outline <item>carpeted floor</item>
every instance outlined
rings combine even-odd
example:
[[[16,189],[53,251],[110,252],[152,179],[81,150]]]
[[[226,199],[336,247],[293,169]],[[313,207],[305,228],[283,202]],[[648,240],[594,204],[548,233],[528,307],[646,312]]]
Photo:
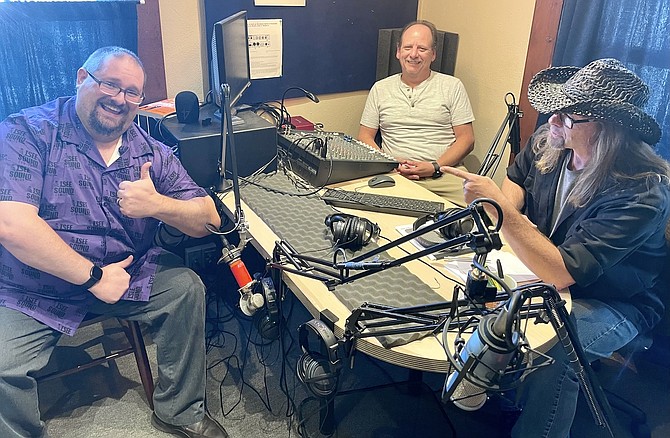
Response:
[[[299,436],[320,437],[319,426],[323,423],[324,404],[314,398],[296,378],[295,364],[301,352],[297,342],[297,326],[311,318],[298,301],[289,296],[282,307],[286,320],[283,342],[270,342],[260,337],[252,320],[234,309],[236,293],[232,297],[219,291],[231,288],[216,276],[210,290],[208,312],[208,361],[207,402],[209,411],[224,425],[232,438],[265,437],[295,437]],[[438,401],[444,376],[424,372],[422,382],[411,385],[400,383],[408,379],[408,371],[357,354],[354,369],[343,368],[340,379],[339,394],[334,401],[335,437],[385,438],[414,436],[425,437],[506,437],[511,424],[493,396],[480,411],[466,412]],[[59,379],[40,384],[40,405],[51,438],[97,437],[149,437],[168,436],[154,429],[150,423],[150,413],[132,355],[117,360],[118,370],[114,367],[100,366]],[[670,436],[670,372],[667,363],[662,366],[647,360],[638,360],[636,370],[605,360],[599,372],[602,383],[645,409],[654,438]],[[67,339],[54,355],[48,367],[57,367],[85,359],[99,349],[101,339],[110,346],[124,343],[124,336],[110,320],[104,327],[97,325],[88,327],[73,339]],[[587,405],[581,403],[573,429],[573,437],[607,436],[594,426]],[[153,372],[156,379],[155,346],[147,338]],[[617,412],[618,421],[627,429],[628,418]]]

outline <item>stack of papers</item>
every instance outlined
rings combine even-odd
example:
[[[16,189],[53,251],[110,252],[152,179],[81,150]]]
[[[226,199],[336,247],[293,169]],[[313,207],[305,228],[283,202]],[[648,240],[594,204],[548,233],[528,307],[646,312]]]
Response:
[[[152,117],[158,117],[158,118],[174,113],[176,110],[175,103],[173,98],[169,98],[156,102],[145,104],[139,107],[138,113],[145,116]]]
[[[513,254],[509,252],[494,250],[487,255],[486,265],[488,269],[497,274],[497,261],[500,260],[504,275],[508,275],[518,283],[523,283],[538,280],[538,277],[531,271]],[[463,281],[467,280],[467,275],[472,263],[473,255],[465,256],[450,257],[445,259],[445,268],[457,276]]]
[[[505,251],[493,250],[487,256],[487,260],[486,265],[488,269],[497,274],[497,261],[500,260],[504,275],[508,275],[519,284],[528,282],[537,281],[538,277],[523,264],[513,253]],[[468,272],[470,271],[474,255],[471,251],[465,254],[455,254],[450,251],[441,251],[426,256],[432,260],[445,260],[445,268],[464,282],[466,281]],[[396,226],[396,230],[403,236],[413,232],[413,225]],[[427,248],[415,239],[409,241],[416,247],[421,250]]]

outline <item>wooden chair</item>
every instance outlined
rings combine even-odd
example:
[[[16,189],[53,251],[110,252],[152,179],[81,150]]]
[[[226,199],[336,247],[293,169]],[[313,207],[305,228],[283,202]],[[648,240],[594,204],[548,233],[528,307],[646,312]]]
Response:
[[[84,370],[112,361],[129,354],[134,354],[143,388],[149,405],[152,410],[154,409],[153,401],[154,383],[145,344],[142,335],[139,323],[135,321],[130,321],[112,317],[90,314],[88,314],[84,320],[80,327],[81,328],[100,323],[110,319],[116,319],[123,329],[129,344],[127,348],[120,350],[108,352],[106,350],[104,356],[99,357],[65,370],[59,370],[43,375],[37,377],[37,382],[42,382],[63,377]]]

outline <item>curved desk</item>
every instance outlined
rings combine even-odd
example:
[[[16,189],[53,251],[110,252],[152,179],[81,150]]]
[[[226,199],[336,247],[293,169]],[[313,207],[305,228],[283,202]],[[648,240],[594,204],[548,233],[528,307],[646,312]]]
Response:
[[[443,373],[449,373],[450,365],[441,342],[441,334],[425,337],[400,346],[386,348],[374,337],[358,339],[356,343],[356,349],[371,356],[389,363],[416,370]],[[345,323],[351,312],[322,282],[296,274],[284,272],[283,278],[287,285],[314,317],[318,318],[323,313],[334,315],[336,319],[334,331],[336,336],[343,337]],[[397,183],[394,187],[372,189],[367,186],[367,178],[338,184],[333,187],[351,190],[369,191],[375,193],[440,201],[444,201],[431,192],[397,174],[391,174]],[[252,244],[263,257],[271,258],[275,243],[279,238],[269,227],[244,201],[242,207],[249,226],[249,234],[253,237]],[[446,301],[451,300],[455,283],[437,273],[430,267],[418,260],[414,260],[403,265],[431,288]],[[402,236],[395,227],[413,223],[415,218],[348,209],[341,209],[344,212],[367,218],[381,226],[381,236],[394,240]],[[542,324],[534,325],[530,321],[525,335],[532,348],[545,352],[555,342],[555,333],[550,324]],[[229,211],[234,211],[234,196],[229,192],[219,196]],[[443,266],[444,260],[432,261],[424,257],[426,263],[453,277]],[[386,252],[393,257],[398,258],[407,254],[398,248],[394,248]],[[407,251],[416,252],[416,248],[408,241],[401,246]],[[562,292],[562,298],[570,303],[568,294]]]

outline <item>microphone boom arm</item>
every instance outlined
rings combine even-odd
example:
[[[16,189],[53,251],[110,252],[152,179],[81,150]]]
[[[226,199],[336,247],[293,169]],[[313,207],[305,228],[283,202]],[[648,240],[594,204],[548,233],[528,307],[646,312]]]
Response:
[[[477,173],[479,175],[493,177],[497,170],[507,145],[509,142],[512,154],[518,154],[520,150],[520,131],[519,118],[523,117],[523,112],[520,111],[519,106],[516,102],[515,96],[511,93],[505,94],[505,101],[508,111],[482,162],[481,166]],[[508,129],[505,141],[501,145],[500,141],[506,128]]]
[[[442,329],[444,335],[449,331],[458,330],[458,336],[474,324],[486,311],[487,306],[479,307],[470,307],[464,310],[458,310],[471,303],[467,300],[455,300],[405,308],[395,308],[378,304],[366,303],[353,310],[345,325],[344,337],[341,342],[345,345],[345,350],[352,354],[356,339],[368,337],[429,331],[435,333]],[[533,283],[521,286],[512,291],[507,301],[510,315],[518,314],[518,319],[527,319],[534,318],[538,321],[551,323],[576,375],[596,425],[604,429],[614,438],[608,418],[612,418],[611,408],[601,386],[593,383],[594,379],[583,349],[565,307],[565,302],[553,285],[541,283]],[[491,391],[506,391],[515,387],[522,381],[521,377],[513,377],[519,373],[526,375],[538,369],[552,364],[555,360],[529,347],[525,341],[519,345],[529,353],[545,358],[546,362],[533,365],[533,360],[529,358],[527,367],[521,371],[517,366],[507,367],[501,372],[488,368],[492,373],[498,372],[497,384],[487,384],[469,374],[474,367],[479,365],[489,368],[476,356],[470,353],[464,363],[458,354],[449,354],[448,343],[444,339],[443,346],[450,362],[459,372],[449,391],[442,397],[449,399],[462,380]],[[532,298],[542,298],[542,303],[524,304]],[[496,307],[488,313],[495,313],[501,307]],[[498,296],[492,302],[499,301],[505,297]],[[434,312],[449,309],[447,314]],[[482,350],[478,356],[482,356],[487,350]],[[457,296],[458,285],[453,292]],[[504,381],[511,376],[513,381]]]
[[[483,198],[474,201],[466,208],[379,247],[344,262],[331,261],[300,254],[286,241],[276,241],[272,261],[267,264],[270,268],[320,280],[331,290],[335,287],[392,267],[398,266],[432,253],[466,244],[475,252],[473,267],[502,286],[503,291],[492,297],[485,296],[479,300],[473,300],[464,289],[466,299],[459,299],[460,285],[455,287],[452,301],[400,308],[368,303],[355,308],[347,319],[343,338],[337,341],[350,357],[354,352],[357,339],[407,333],[443,331],[443,346],[450,362],[460,373],[445,397],[450,397],[463,379],[486,390],[505,391],[518,386],[525,375],[554,362],[552,358],[531,348],[522,331],[514,332],[518,339],[512,340],[512,328],[519,328],[522,319],[534,318],[539,322],[552,324],[576,374],[596,424],[614,436],[608,420],[611,409],[601,387],[592,383],[593,377],[589,373],[588,362],[560,295],[553,285],[538,283],[523,285],[511,291],[503,280],[482,265],[489,251],[502,248],[499,232],[503,218],[502,210],[495,201]],[[504,340],[513,352],[508,365],[501,370],[494,369],[479,359],[489,350],[488,345],[476,356],[469,352],[464,360],[459,353],[452,355],[448,350],[446,335],[448,330],[457,329],[457,340],[480,321],[498,311],[507,312],[509,316],[504,325]],[[473,231],[394,260],[367,260],[374,256],[424,234],[446,226],[469,215],[475,223]],[[498,221],[494,226],[484,211],[484,204],[490,204],[498,212]],[[491,378],[485,381],[471,375],[470,369],[485,367]],[[546,361],[536,364],[532,360],[542,356]],[[542,298],[542,303],[531,303],[532,298]],[[525,356],[528,363],[520,363]],[[438,312],[449,309],[445,314]]]
[[[226,130],[222,134],[221,145],[229,144],[230,152],[233,190],[235,203],[235,220],[236,224],[245,224],[244,214],[241,207],[241,197],[239,185],[239,178],[237,162],[235,139],[233,129],[232,112],[230,102],[230,86],[226,83],[221,85],[222,96],[224,100],[223,105],[224,116],[221,125],[223,132],[225,124]],[[226,187],[225,176],[225,167],[221,171],[222,186]],[[225,162],[225,150],[221,150],[221,154],[222,163]],[[225,123],[223,120],[225,117]]]
[[[500,207],[491,199],[481,198],[474,201],[467,207],[455,213],[438,220],[406,235],[357,256],[347,261],[339,262],[335,260],[331,261],[307,255],[300,254],[286,241],[276,241],[272,261],[268,264],[272,268],[320,280],[331,290],[338,285],[347,283],[373,274],[379,271],[394,267],[439,251],[459,248],[466,243],[474,252],[476,257],[502,247],[499,232],[502,215]],[[474,220],[476,230],[431,246],[417,252],[392,260],[377,260],[369,261],[367,260],[389,249],[394,248],[417,237],[448,225],[468,216]],[[490,204],[497,210],[499,219],[497,224],[493,225],[484,210],[484,204]]]

